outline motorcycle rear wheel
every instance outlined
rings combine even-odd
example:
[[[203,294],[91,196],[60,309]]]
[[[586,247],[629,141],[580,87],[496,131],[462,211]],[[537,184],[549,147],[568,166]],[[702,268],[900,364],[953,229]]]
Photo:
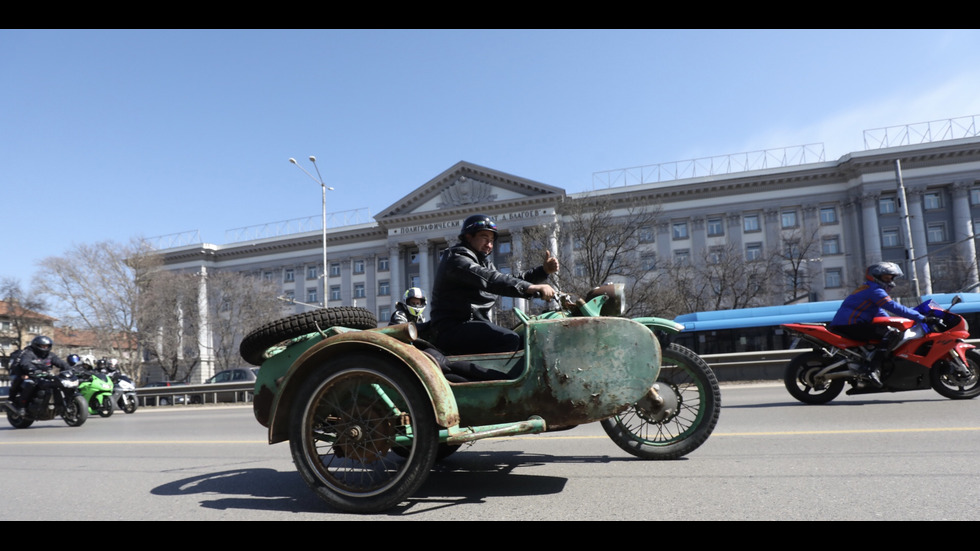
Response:
[[[665,404],[657,407],[644,407],[644,401],[637,402],[624,412],[599,422],[607,435],[623,450],[639,458],[657,460],[671,460],[680,458],[692,452],[705,442],[715,427],[720,414],[721,394],[717,379],[710,367],[700,356],[685,347],[672,343],[662,349],[662,366],[656,384],[659,393]]]
[[[932,388],[942,396],[952,399],[972,399],[980,394],[980,353],[972,349],[966,352],[967,365],[970,375],[962,375],[947,361],[939,362],[930,369],[930,380]]]
[[[33,424],[34,420],[26,416],[21,416],[14,413],[7,409],[7,417],[9,424],[15,428],[21,429],[30,427]]]
[[[836,360],[817,351],[810,351],[794,358],[787,366],[784,376],[784,384],[789,393],[799,401],[808,404],[815,405],[828,403],[839,395],[844,387],[845,382],[842,378],[818,382],[813,380],[813,376],[822,369]]]

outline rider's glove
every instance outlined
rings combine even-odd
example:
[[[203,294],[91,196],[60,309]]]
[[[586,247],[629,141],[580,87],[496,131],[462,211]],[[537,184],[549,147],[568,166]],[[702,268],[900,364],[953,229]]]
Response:
[[[940,322],[940,318],[939,318],[935,316],[925,316],[923,320],[923,324],[924,323],[931,328],[932,327],[936,325]]]

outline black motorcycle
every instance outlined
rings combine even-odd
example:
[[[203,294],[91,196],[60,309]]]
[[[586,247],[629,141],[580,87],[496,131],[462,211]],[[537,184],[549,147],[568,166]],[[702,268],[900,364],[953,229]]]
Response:
[[[23,416],[19,413],[16,407],[9,401],[4,404],[6,410],[8,422],[15,428],[26,428],[30,426],[36,421],[51,420],[60,415],[67,425],[74,427],[81,426],[88,419],[89,413],[86,401],[78,391],[79,380],[76,374],[70,370],[62,370],[57,376],[46,371],[33,376],[36,382],[36,390],[32,399],[26,406]]]

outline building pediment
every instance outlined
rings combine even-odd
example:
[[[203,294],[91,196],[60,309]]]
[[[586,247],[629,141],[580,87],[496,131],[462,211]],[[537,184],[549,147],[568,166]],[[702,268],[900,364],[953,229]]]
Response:
[[[474,210],[487,211],[502,209],[513,209],[535,204],[552,203],[565,195],[564,189],[551,186],[484,167],[461,161],[397,201],[377,215],[375,219],[381,226],[388,227],[449,218],[454,219]]]

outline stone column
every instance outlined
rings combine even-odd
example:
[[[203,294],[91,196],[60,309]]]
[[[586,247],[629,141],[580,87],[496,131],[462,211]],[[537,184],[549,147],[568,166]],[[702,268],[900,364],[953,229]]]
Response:
[[[207,267],[201,266],[199,274],[198,309],[199,322],[198,335],[198,344],[200,361],[199,368],[192,376],[195,383],[202,383],[214,374],[214,362],[212,350],[212,333],[209,316],[208,283]]]
[[[909,270],[915,269],[921,295],[932,294],[931,279],[931,272],[928,255],[929,251],[925,222],[922,209],[922,195],[925,190],[925,186],[917,186],[908,189],[906,193],[907,209],[915,258],[920,259],[909,263]],[[910,281],[913,274],[907,274]]]
[[[427,295],[430,288],[431,290],[432,280],[431,276],[432,270],[430,264],[430,256],[431,242],[427,239],[421,239],[414,242],[419,251],[419,274],[420,280],[419,285]]]
[[[860,196],[861,212],[861,219],[864,250],[865,255],[863,264],[865,267],[882,260],[880,228],[878,224],[877,205],[879,195],[876,193],[872,194],[864,194]]]
[[[980,281],[977,268],[977,255],[973,221],[969,196],[969,192],[973,185],[973,180],[954,182],[952,187],[953,215],[953,225],[951,236],[958,254],[963,260],[963,265],[968,271],[966,281],[967,286],[977,285]]]
[[[390,277],[391,307],[393,313],[395,304],[403,294],[405,290],[402,280],[401,271],[401,266],[400,245],[389,247],[389,269]]]

